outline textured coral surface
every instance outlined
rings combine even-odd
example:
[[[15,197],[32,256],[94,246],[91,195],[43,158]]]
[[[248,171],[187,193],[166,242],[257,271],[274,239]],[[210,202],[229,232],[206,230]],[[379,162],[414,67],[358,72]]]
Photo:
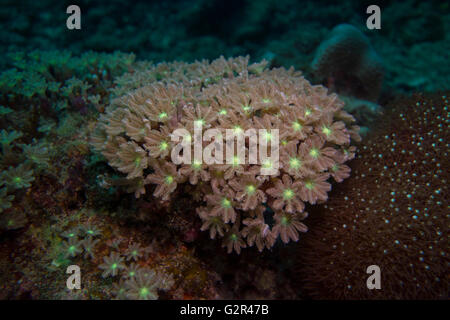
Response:
[[[337,187],[327,203],[312,213],[311,230],[301,241],[297,262],[300,266],[297,273],[308,293],[317,298],[330,299],[448,299],[448,270],[450,261],[448,256],[449,216],[448,186],[449,176],[449,96],[436,94],[424,96],[418,95],[392,102],[389,110],[382,119],[382,125],[358,146],[358,154],[350,164],[352,168],[352,177]],[[366,284],[366,267],[377,264],[381,270],[381,290],[368,290]]]
[[[77,57],[66,51],[32,51],[11,53],[6,63],[11,68],[0,73],[0,299],[275,299],[322,298],[443,298],[448,290],[448,247],[444,241],[448,232],[448,203],[446,199],[448,176],[448,100],[441,96],[422,96],[390,102],[382,117],[376,108],[370,113],[372,134],[356,148],[347,142],[357,137],[352,118],[342,108],[359,118],[362,109],[347,108],[349,103],[320,86],[311,86],[298,71],[266,68],[265,63],[251,64],[244,58],[201,61],[188,64],[179,62],[155,64],[149,61],[135,61],[134,54],[85,52]],[[238,133],[250,126],[281,130],[280,171],[273,177],[259,177],[259,165],[218,165],[211,168],[203,164],[171,165],[169,153],[171,128],[182,126],[192,131],[192,121],[216,128],[232,128]],[[367,277],[365,269],[369,263],[381,265],[383,291],[368,292],[363,285]],[[82,279],[81,290],[67,290],[67,269],[70,265],[80,266]],[[254,246],[234,255],[227,250],[240,250],[243,246]],[[264,134],[265,142],[274,136]],[[330,260],[337,268],[329,268]]]

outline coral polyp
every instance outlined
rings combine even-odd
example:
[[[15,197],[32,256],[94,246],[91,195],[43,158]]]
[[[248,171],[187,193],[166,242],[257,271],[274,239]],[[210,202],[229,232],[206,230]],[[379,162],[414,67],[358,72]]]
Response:
[[[361,1],[234,0],[118,1],[3,1],[0,6],[0,289],[0,300],[224,300],[228,300],[363,299],[448,299],[449,176],[449,142],[450,6],[444,1]],[[281,316],[268,302],[209,308],[209,303],[185,301],[182,307],[162,309],[167,318],[192,318],[202,313],[213,319],[223,313]],[[154,301],[146,301],[147,310],[154,314]]]

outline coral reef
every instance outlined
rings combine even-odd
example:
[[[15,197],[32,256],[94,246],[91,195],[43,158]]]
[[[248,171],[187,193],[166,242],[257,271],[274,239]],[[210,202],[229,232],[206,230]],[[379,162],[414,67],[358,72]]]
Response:
[[[419,96],[392,101],[399,94],[449,89],[450,5],[437,1],[382,1],[382,30],[367,30],[365,23],[367,2],[353,1],[242,0],[220,1],[202,0],[81,2],[82,30],[67,30],[65,21],[68,1],[3,1],[1,6],[0,63],[0,299],[274,299],[323,298],[448,298],[448,213],[447,189],[448,177],[448,96]],[[174,128],[185,128],[191,133],[197,123],[205,129],[229,128],[239,135],[247,129],[280,129],[280,165],[275,176],[262,176],[259,172],[274,165],[269,161],[242,165],[238,156],[226,164],[208,164],[197,161],[176,165],[169,161],[175,143],[170,139]],[[350,40],[357,40],[359,50],[349,68],[324,79],[313,79],[312,62],[319,43],[330,44],[329,31],[342,22],[354,26]],[[372,48],[382,57],[385,71],[381,96],[378,101],[379,77],[369,87],[366,80],[382,69],[369,70],[361,81],[352,71],[372,60],[379,66]],[[365,287],[368,264],[380,264],[382,290],[369,291]],[[68,290],[66,268],[71,265],[79,265],[82,277],[81,290]],[[368,138],[355,148],[348,139],[358,140],[354,118]],[[268,144],[276,137],[268,130],[261,141]],[[233,58],[250,54],[252,58]],[[327,56],[328,62],[339,56]]]
[[[1,210],[9,210],[1,220],[1,228],[9,230],[13,227],[23,226],[23,223],[13,223],[27,220],[26,209],[20,205],[30,188],[36,183],[44,185],[50,179],[58,179],[61,184],[65,186],[69,198],[78,195],[74,192],[76,176],[81,172],[70,172],[70,165],[80,165],[81,158],[86,155],[86,136],[80,124],[102,108],[102,104],[109,101],[108,88],[112,86],[111,78],[120,75],[134,62],[134,56],[117,53],[111,55],[91,52],[84,54],[80,57],[72,57],[69,52],[49,51],[33,51],[28,53],[18,52],[9,54],[10,63],[14,67],[0,73],[0,97],[3,113],[1,120],[2,129],[0,133],[1,152],[0,161]],[[36,195],[38,204],[44,202],[44,197]],[[66,164],[58,163],[55,159],[66,159]],[[47,194],[45,199],[56,195]],[[70,199],[64,206],[70,205]],[[79,180],[77,188],[81,188]],[[50,211],[56,208],[50,206]],[[10,208],[16,204],[16,208]]]
[[[325,202],[330,188],[329,177],[341,182],[350,173],[344,163],[353,157],[350,139],[359,139],[358,130],[351,115],[342,110],[343,103],[333,94],[329,95],[324,87],[311,85],[297,71],[281,69],[267,70],[264,63],[248,65],[248,58],[227,59],[221,58],[210,63],[205,61],[192,64],[177,63],[160,65],[144,74],[140,73],[122,77],[137,78],[138,84],[149,84],[117,99],[107,108],[92,136],[91,143],[107,160],[109,164],[124,175],[119,184],[127,183],[131,192],[138,198],[148,193],[166,203],[182,192],[186,185],[194,185],[193,193],[198,195],[197,212],[203,221],[202,230],[209,230],[211,238],[220,235],[229,252],[234,251],[239,254],[242,248],[256,244],[259,250],[272,247],[279,235],[285,243],[298,240],[298,233],[308,230],[300,221],[306,217],[305,203]],[[197,133],[193,130],[196,126],[213,129],[224,138],[227,130],[232,131],[234,136],[244,140],[242,159],[233,148],[232,155],[226,154],[220,139],[213,142],[215,156],[228,161],[207,164],[195,159],[183,164],[174,164],[171,158],[176,146],[170,137],[174,130],[185,130],[183,154],[192,152]],[[259,159],[259,163],[246,161],[250,156],[250,141],[244,136],[249,128],[269,130],[259,140],[259,147],[270,142],[273,128],[279,130],[280,146],[271,146],[271,152],[279,147],[280,159],[279,168],[270,176],[261,172],[262,168],[276,168],[272,159]],[[265,217],[265,202],[273,211],[274,226],[269,226]],[[165,80],[156,82],[155,75],[163,68],[168,69]],[[110,179],[109,185],[114,185],[114,180]]]
[[[352,177],[336,187],[326,204],[312,210],[310,231],[299,245],[296,273],[307,293],[315,298],[326,299],[448,299],[448,267],[450,261],[448,255],[448,216],[449,146],[449,95],[425,95],[417,95],[396,100],[389,105],[386,113],[380,120],[381,125],[362,142],[356,157],[350,164],[352,168]],[[381,270],[381,290],[369,290],[366,285],[366,267],[377,264]]]
[[[0,230],[0,299],[126,299],[132,297],[134,276],[139,274],[138,285],[150,283],[149,293],[141,298],[209,298],[217,296],[211,279],[220,278],[191,253],[171,229],[169,221],[161,220],[170,227],[162,230],[158,224],[151,229],[136,228],[133,224],[141,216],[141,208],[148,208],[145,203],[133,203],[115,187],[106,191],[98,185],[102,182],[100,173],[109,173],[101,159],[90,153],[87,147],[88,134],[97,118],[114,96],[115,79],[123,73],[139,67],[133,61],[135,55],[86,53],[81,56],[72,56],[68,53],[56,51],[48,52],[35,51],[27,54],[19,53],[10,55],[14,68],[0,74],[1,131]],[[75,292],[66,289],[66,267],[73,264],[80,266],[83,280],[82,289]],[[104,259],[113,256],[123,260],[124,269],[118,268],[113,277],[102,278]],[[202,273],[203,278],[186,277],[191,273]],[[177,231],[185,231],[179,222],[172,222],[173,226],[181,226]],[[32,84],[28,79],[40,79]],[[155,209],[155,215],[159,217],[159,209]],[[155,236],[144,237],[147,233]]]

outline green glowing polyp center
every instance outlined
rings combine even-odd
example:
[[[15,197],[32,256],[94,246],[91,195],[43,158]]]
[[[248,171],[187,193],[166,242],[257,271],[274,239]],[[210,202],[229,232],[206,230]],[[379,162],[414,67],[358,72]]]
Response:
[[[168,116],[166,112],[163,112],[158,115],[159,119],[162,119],[160,120],[167,118]]]
[[[231,208],[231,201],[226,198],[225,197],[222,201],[222,206],[225,208]]]
[[[239,134],[243,132],[243,129],[239,126],[235,126],[233,129],[233,130],[235,134]]]
[[[195,125],[198,126],[203,126],[205,122],[205,120],[203,119],[199,119],[195,121]]]
[[[192,165],[193,169],[198,170],[201,168],[202,163],[199,161],[194,161]]]
[[[309,153],[313,158],[317,158],[320,154],[319,150],[316,148],[312,148]]]
[[[248,194],[252,194],[254,193],[256,189],[255,186],[251,185],[248,185],[246,188]]]
[[[285,200],[289,200],[293,198],[294,194],[293,190],[289,189],[285,189],[283,192],[283,197]]]
[[[168,143],[164,141],[160,143],[160,149],[162,150],[166,150],[168,147]]]
[[[294,169],[298,169],[301,165],[301,161],[299,159],[295,158],[291,158],[289,162],[290,167]]]
[[[173,177],[169,175],[170,176],[166,176],[165,180],[167,184],[171,184],[174,180],[174,178]]]
[[[150,292],[148,288],[144,287],[140,289],[139,294],[142,298],[146,298],[149,294]]]
[[[302,125],[297,121],[293,122],[292,126],[295,131],[300,131],[302,129]]]
[[[135,160],[135,166],[138,167],[139,166],[141,162],[141,158],[139,157],[138,156]]]
[[[305,187],[310,190],[314,189],[315,183],[312,181],[306,181],[305,183]]]
[[[272,162],[270,160],[266,160],[263,164],[263,167],[266,168],[272,168]]]
[[[322,131],[327,137],[332,133],[331,129],[325,126],[323,126]]]

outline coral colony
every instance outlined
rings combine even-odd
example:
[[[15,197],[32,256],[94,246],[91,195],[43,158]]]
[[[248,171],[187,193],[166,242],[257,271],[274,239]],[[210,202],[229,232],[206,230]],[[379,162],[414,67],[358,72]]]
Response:
[[[339,182],[348,177],[351,170],[344,164],[354,156],[354,148],[350,144],[352,138],[359,140],[358,130],[353,117],[342,109],[343,104],[335,94],[331,94],[322,86],[313,86],[294,70],[279,69],[267,70],[265,62],[248,65],[248,58],[222,59],[207,63],[169,65],[175,79],[183,78],[178,84],[160,82],[143,87],[113,101],[101,118],[90,143],[108,160],[110,165],[125,174],[129,188],[137,197],[146,196],[146,185],[155,185],[152,196],[167,202],[175,192],[186,184],[194,185],[196,192],[201,193],[204,203],[196,210],[203,223],[201,230],[208,230],[213,240],[217,235],[223,238],[223,246],[239,254],[242,248],[256,245],[259,251],[272,247],[279,236],[285,243],[299,240],[298,232],[305,232],[308,228],[301,222],[306,216],[305,203],[315,204],[325,201],[331,188],[330,178]],[[262,146],[274,148],[271,140],[279,138],[279,160],[264,156],[257,159],[255,149]],[[227,162],[217,161],[208,165],[196,156],[189,162],[191,152],[198,153],[198,143],[203,143],[215,160],[226,158]],[[208,144],[198,138],[198,127],[210,128],[204,133],[215,140]],[[268,206],[273,212],[274,225],[270,228],[263,215]],[[212,72],[203,84],[196,75],[209,68]],[[247,138],[245,133],[254,128],[259,129],[264,135],[251,135]],[[172,160],[172,147],[177,155],[182,151],[183,162]],[[182,148],[171,139],[171,134],[182,137]],[[220,147],[226,134],[226,148]],[[234,136],[241,148],[234,145]],[[271,130],[278,130],[275,136]],[[273,169],[266,173],[263,169]]]
[[[386,2],[380,29],[369,30],[359,23],[366,12],[354,15],[361,3],[344,0],[342,6],[318,6],[313,2],[288,1],[281,7],[274,0],[242,1],[242,8],[221,1],[197,0],[170,2],[137,1],[125,11],[121,1],[110,1],[99,9],[92,1],[81,10],[81,29],[55,29],[55,18],[66,12],[48,1],[37,1],[25,9],[11,2],[4,14],[0,74],[0,299],[188,299],[448,299],[449,161],[449,90],[450,13],[446,4],[433,5],[416,1]],[[185,303],[184,314],[213,314],[213,310]],[[378,270],[382,282],[371,288],[368,270]],[[94,22],[98,30],[91,33]]]

